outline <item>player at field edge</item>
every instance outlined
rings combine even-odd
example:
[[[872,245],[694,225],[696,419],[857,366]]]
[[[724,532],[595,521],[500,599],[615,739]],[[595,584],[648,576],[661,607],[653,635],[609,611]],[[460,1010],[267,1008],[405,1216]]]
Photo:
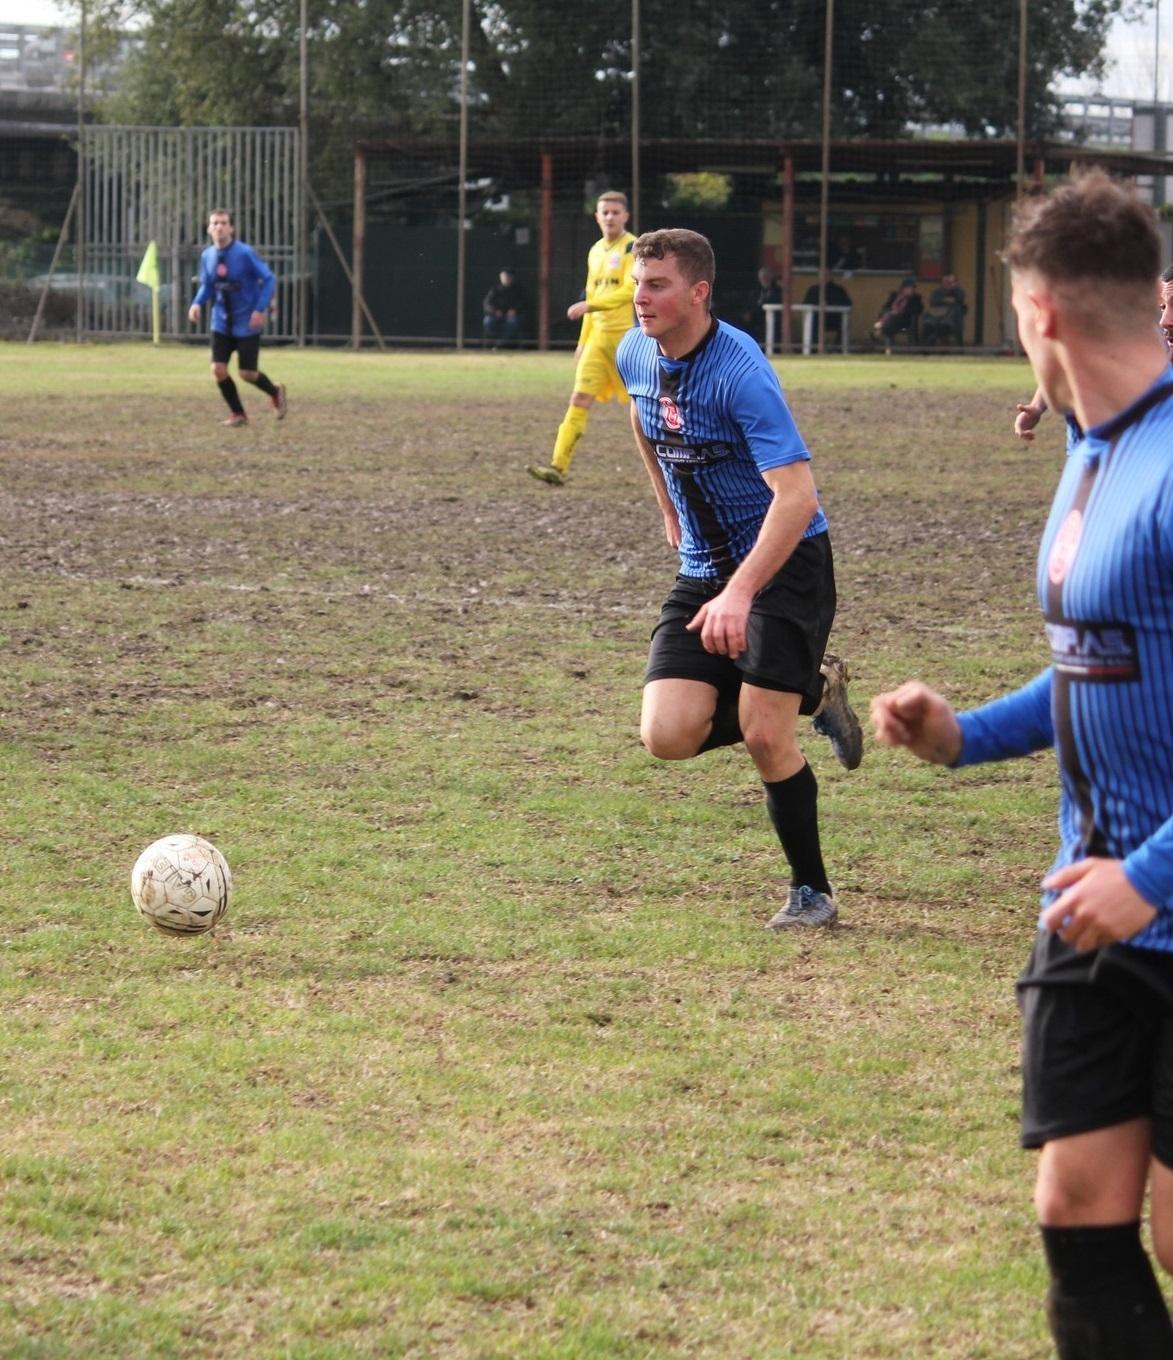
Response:
[[[743,741],[764,784],[766,807],[791,871],[786,903],[766,924],[772,929],[834,925],[838,910],[820,846],[816,779],[797,742],[797,717],[810,713],[848,770],[860,764],[863,734],[846,698],[847,667],[824,653],[837,605],[830,539],[810,467],[810,456],[786,404],[776,374],[752,337],[711,315],[715,263],[710,241],[691,230],[662,230],[641,235],[633,247],[637,326],[622,340],[617,355],[618,370],[630,397],[633,434],[651,482],[669,545],[680,553],[680,569],[653,634],[642,693],[641,738],[650,755],[669,761]]]
[[[1158,285],[1159,328],[1165,341],[1170,362],[1173,363],[1173,264],[1162,272]],[[1047,409],[1045,398],[1041,389],[1037,387],[1029,402],[1017,404],[1014,431],[1018,438],[1026,442],[1033,442],[1035,429]],[[1069,448],[1079,436],[1079,430],[1070,414],[1067,418],[1069,434],[1068,438]]]
[[[636,237],[627,229],[629,214],[627,195],[610,189],[597,199],[595,219],[603,235],[588,253],[587,282],[582,298],[567,307],[568,320],[581,320],[573,391],[566,413],[558,429],[550,465],[529,465],[530,475],[550,485],[565,485],[576,447],[585,430],[593,403],[614,398],[625,404],[628,400],[615,366],[617,344],[631,327],[634,286],[631,275],[631,247]]]
[[[209,213],[207,231],[212,243],[201,255],[198,288],[189,310],[189,321],[198,325],[202,306],[211,298],[211,373],[231,413],[222,423],[232,428],[247,425],[247,416],[227,367],[233,352],[237,354],[239,377],[268,395],[277,419],[283,419],[287,409],[285,385],[275,384],[259,369],[259,348],[266,314],[277,283],[271,270],[249,245],[235,239],[235,228],[230,211],[217,207]]]
[[[942,696],[916,680],[872,700],[876,738],[938,765],[963,766],[1055,748],[1060,774],[1060,850],[1043,883],[1042,911],[1032,953],[1018,984],[1023,1023],[1023,1147],[1040,1149],[1034,1200],[1050,1277],[1046,1314],[1061,1360],[1170,1360],[1173,1326],[1139,1231],[1147,1184],[1153,1247],[1165,1270],[1173,1269],[1173,463],[1173,376],[1166,347],[1152,325],[1152,290],[1162,248],[1152,211],[1098,170],[1019,207],[1007,251],[1019,334],[1048,407],[1075,416],[1080,433],[1065,465],[1040,545],[1036,583],[1053,664],[1021,689],[971,711],[957,714]]]

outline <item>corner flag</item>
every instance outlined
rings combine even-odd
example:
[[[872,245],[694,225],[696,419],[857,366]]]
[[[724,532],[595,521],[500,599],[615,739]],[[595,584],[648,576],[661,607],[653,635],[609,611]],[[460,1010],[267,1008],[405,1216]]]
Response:
[[[136,276],[136,281],[150,288],[152,293],[152,318],[153,342],[157,347],[160,337],[160,301],[159,297],[160,281],[156,240],[150,240]]]
[[[157,247],[155,240],[151,240],[136,275],[136,281],[154,289],[160,287]]]

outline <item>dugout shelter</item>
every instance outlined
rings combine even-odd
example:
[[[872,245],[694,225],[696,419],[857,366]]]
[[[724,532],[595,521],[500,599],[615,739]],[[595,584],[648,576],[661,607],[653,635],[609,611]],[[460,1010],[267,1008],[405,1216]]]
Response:
[[[835,244],[846,239],[859,260],[845,281],[853,302],[851,347],[863,348],[885,298],[905,275],[915,275],[926,297],[944,273],[955,272],[968,297],[965,347],[995,353],[1015,344],[1008,278],[1001,257],[1024,161],[1015,140],[924,139],[832,141],[826,194],[822,193],[824,145],[820,141],[641,139],[641,217],[633,231],[683,225],[710,235],[718,255],[716,310],[731,319],[753,287],[757,268],[766,264],[783,284],[784,316],[817,277],[820,240]],[[449,144],[405,141],[363,141],[356,144],[352,242],[355,288],[361,287],[383,333],[390,339],[452,341],[452,312],[462,304],[468,333],[476,333],[482,281],[505,259],[535,304],[529,341],[541,349],[573,343],[575,330],[561,321],[567,302],[579,294],[586,251],[597,234],[589,214],[596,192],[630,183],[631,147],[627,140],[549,139],[476,143],[466,177],[482,194],[464,226],[471,283],[463,300],[456,298],[455,223],[437,222],[424,205],[441,185],[450,203],[455,169]],[[1118,178],[1173,174],[1173,157],[1047,141],[1026,144],[1027,193],[1065,175],[1076,165],[1097,164]],[[724,204],[674,203],[666,187],[697,176],[728,186]],[[336,309],[342,284],[321,279],[322,325],[338,334],[344,324]],[[366,344],[370,334],[355,303],[348,318],[351,344]]]

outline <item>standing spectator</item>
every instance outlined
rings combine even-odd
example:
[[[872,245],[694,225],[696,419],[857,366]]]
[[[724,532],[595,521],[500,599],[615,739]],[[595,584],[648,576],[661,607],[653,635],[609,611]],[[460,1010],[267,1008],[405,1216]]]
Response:
[[[261,334],[277,280],[270,269],[249,245],[236,240],[232,215],[227,209],[217,208],[210,211],[207,230],[212,244],[202,252],[199,271],[199,286],[188,313],[192,325],[200,321],[202,305],[212,298],[211,330],[212,374],[231,413],[223,423],[230,427],[240,427],[249,423],[234,382],[228,373],[228,363],[234,351],[238,357],[239,377],[268,395],[277,419],[284,419],[287,407],[284,384],[274,384],[258,367]]]
[[[597,199],[595,219],[603,234],[589,252],[586,288],[581,299],[567,307],[568,320],[581,320],[573,392],[565,415],[558,429],[550,465],[529,465],[528,474],[550,485],[561,486],[566,482],[575,448],[586,428],[590,410],[596,401],[606,401],[614,397],[624,404],[628,399],[615,366],[615,352],[621,339],[631,327],[633,319],[632,303],[633,293],[631,248],[636,238],[627,229],[629,211],[626,193],[608,190]]]
[[[758,288],[753,308],[754,327],[753,334],[764,346],[766,334],[766,313],[763,309],[768,305],[780,305],[782,301],[782,292],[780,284],[770,269],[762,265],[757,272]]]
[[[782,289],[775,276],[767,266],[760,266],[757,272],[755,288],[743,295],[736,325],[756,339],[764,347],[767,331],[765,305],[780,305],[782,301]]]
[[[524,292],[511,269],[503,267],[499,272],[497,282],[488,290],[483,300],[483,337],[496,348],[499,344],[507,349],[515,346],[519,336],[525,300]]]
[[[922,339],[926,345],[941,341],[950,345],[961,346],[964,342],[964,319],[967,311],[965,291],[959,284],[954,273],[946,273],[930,295],[927,309],[921,324]]]
[[[872,701],[877,738],[932,763],[956,767],[1054,749],[1060,778],[1059,849],[1043,887],[1039,928],[1018,990],[1023,1021],[1023,1147],[1039,1149],[1034,1200],[1049,1274],[1048,1318],[1060,1360],[1168,1360],[1173,1354],[1173,1325],[1139,1230],[1147,1189],[1153,1247],[1165,1270],[1173,1268],[1173,719],[1173,372],[1152,321],[1153,286],[1162,247],[1152,211],[1097,170],[1043,198],[1026,201],[1017,214],[1007,253],[1019,333],[1047,407],[1073,415],[1078,429],[1051,507],[1038,556],[1037,589],[1053,664],[1020,689],[961,715],[941,696],[916,680]]]
[[[835,247],[831,254],[831,272],[849,278],[851,274],[862,267],[862,257],[860,252],[852,246],[850,239],[846,234],[840,234],[836,239]]]

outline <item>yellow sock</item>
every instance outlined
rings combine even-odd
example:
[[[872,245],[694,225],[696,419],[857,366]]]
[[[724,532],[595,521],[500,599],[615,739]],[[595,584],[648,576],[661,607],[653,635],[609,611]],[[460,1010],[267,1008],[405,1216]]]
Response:
[[[554,449],[551,461],[553,466],[564,475],[568,472],[573,456],[575,446],[585,431],[589,414],[586,408],[571,404],[558,430]]]

